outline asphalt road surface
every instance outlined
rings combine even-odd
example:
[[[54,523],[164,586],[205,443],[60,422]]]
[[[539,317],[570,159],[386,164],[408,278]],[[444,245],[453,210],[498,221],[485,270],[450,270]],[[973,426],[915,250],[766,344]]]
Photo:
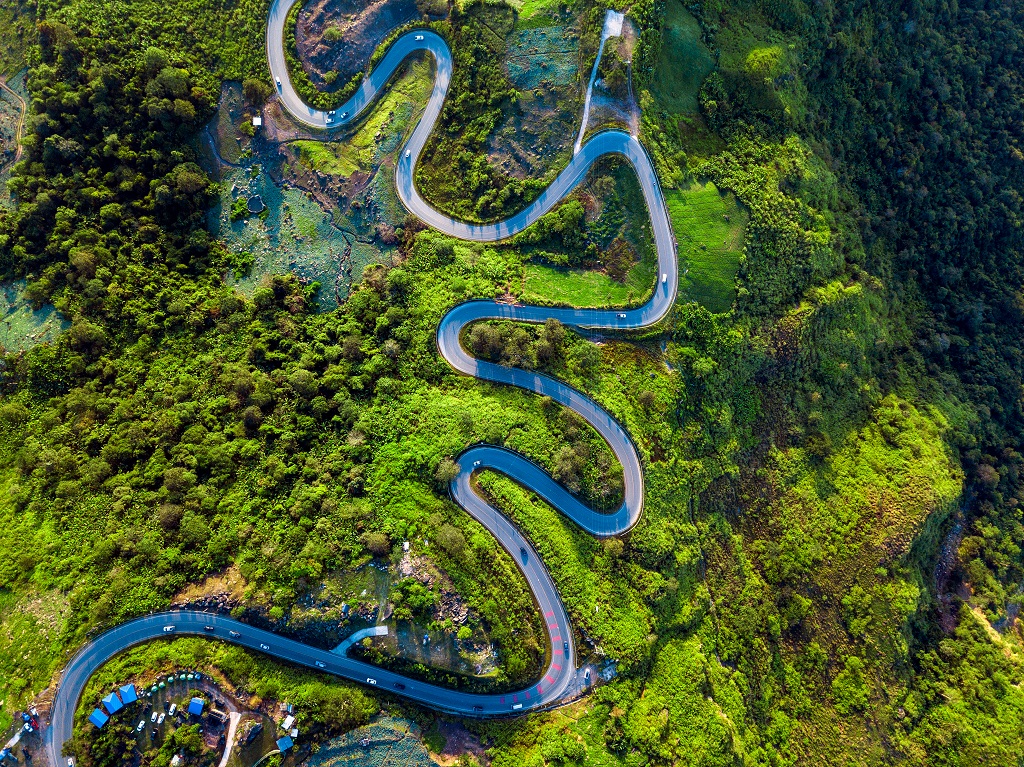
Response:
[[[513,694],[480,696],[430,685],[218,615],[184,611],[155,614],[121,624],[83,646],[65,669],[56,694],[45,739],[52,766],[62,767],[61,747],[72,734],[73,716],[88,678],[110,658],[125,649],[150,640],[188,634],[210,636],[392,693],[438,710],[466,716],[514,715],[553,704],[581,692],[586,684],[577,674],[575,650],[568,616],[550,576],[533,547],[506,517],[477,493],[470,480],[474,472],[489,468],[500,471],[533,491],[594,536],[612,536],[628,531],[641,516],[644,496],[643,475],[637,450],[626,432],[599,404],[567,385],[545,375],[474,359],[459,343],[459,333],[468,323],[491,318],[540,323],[552,317],[570,326],[624,330],[650,326],[665,316],[675,300],[677,281],[676,248],[665,204],[650,157],[637,140],[621,130],[601,132],[590,139],[544,192],[523,211],[502,222],[481,225],[458,221],[428,206],[414,186],[415,165],[441,111],[451,78],[452,58],[445,40],[429,30],[413,31],[398,38],[352,98],[330,116],[305,104],[292,87],[284,60],[283,34],[286,15],[296,0],[274,0],[267,25],[267,56],[283,106],[301,123],[326,130],[352,123],[366,110],[406,58],[421,51],[429,54],[435,61],[435,80],[422,116],[400,154],[395,180],[404,205],[425,223],[449,235],[472,241],[496,241],[523,231],[572,191],[599,157],[617,153],[632,165],[638,176],[652,224],[659,265],[658,278],[652,298],[640,308],[624,311],[523,306],[489,301],[471,301],[453,308],[443,319],[436,334],[440,353],[457,371],[486,380],[511,385],[548,396],[581,415],[605,438],[624,469],[624,502],[616,512],[604,515],[587,507],[530,460],[501,447],[475,446],[457,458],[461,471],[450,487],[454,498],[510,552],[531,587],[549,634],[551,652],[547,668],[538,682]]]

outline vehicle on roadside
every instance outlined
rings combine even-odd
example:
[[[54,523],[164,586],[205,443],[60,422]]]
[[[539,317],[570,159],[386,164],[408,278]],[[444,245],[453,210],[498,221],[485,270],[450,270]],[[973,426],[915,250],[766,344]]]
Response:
[[[624,313],[618,313],[617,316],[618,319],[624,319],[626,318],[626,314]]]
[[[415,41],[423,41],[424,39],[424,35],[420,34],[415,36]]]
[[[318,668],[326,668],[326,665],[321,661],[317,660],[316,659],[315,664]]]
[[[144,730],[146,725],[146,719],[141,719],[136,728],[136,732],[140,732]]]
[[[411,150],[406,150],[405,156],[406,158],[410,158],[411,156]]]
[[[511,706],[512,710],[517,710],[522,709],[523,704],[521,703],[517,703]]]
[[[275,81],[276,85],[279,90],[282,88],[282,84],[280,79],[279,77],[275,77]]]
[[[207,632],[211,632],[215,631],[215,627],[211,625],[205,625],[203,630]]]
[[[67,767],[74,767],[74,760],[72,757],[68,757],[67,762]]]
[[[241,637],[241,633],[237,631],[233,630],[229,631],[230,636],[234,638],[238,638]]]
[[[520,547],[520,553],[521,557],[525,560],[527,557],[527,551],[525,547]]]
[[[174,717],[177,711],[177,705],[176,703],[172,703],[170,707],[168,712],[169,716]]]
[[[152,723],[156,723],[159,715],[157,711],[153,711],[149,721]]]
[[[166,714],[162,713],[158,717],[157,721],[157,725],[160,726],[163,724],[166,718]]]
[[[407,686],[403,683],[399,682],[395,682],[394,687],[399,690],[405,690]]]
[[[174,625],[170,625],[168,626],[164,626],[163,628],[163,632],[166,633],[172,632],[176,629]]]
[[[481,712],[483,711],[483,707],[479,705],[474,705],[472,709],[476,712]]]
[[[378,684],[376,680],[372,678],[367,678],[366,681],[369,684],[374,685]]]
[[[269,651],[271,649],[270,646],[266,645],[267,644],[260,643],[259,647],[263,650]]]
[[[661,279],[662,284],[668,283],[667,282],[667,275],[668,274],[664,273],[662,275],[662,281]]]
[[[563,650],[566,655],[570,654],[569,653],[569,642],[564,640],[563,645]]]
[[[347,118],[349,113],[346,111],[341,114],[340,119],[344,119],[343,120]]]

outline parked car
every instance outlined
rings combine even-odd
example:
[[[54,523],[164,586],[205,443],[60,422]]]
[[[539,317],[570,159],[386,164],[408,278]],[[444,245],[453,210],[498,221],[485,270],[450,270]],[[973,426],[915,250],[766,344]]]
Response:
[[[376,680],[372,678],[367,678],[366,681],[369,684],[374,685],[378,684]]]
[[[161,713],[158,718],[157,722],[158,726],[161,726],[164,722],[167,714]]]
[[[137,726],[136,731],[139,732],[143,731],[146,725],[146,720],[142,719]]]
[[[157,711],[153,711],[149,721],[152,723],[156,723],[159,715]]]
[[[177,711],[177,705],[176,703],[172,703],[170,707],[168,712],[169,716],[174,717]]]
[[[164,626],[163,628],[163,632],[167,633],[172,632],[176,629],[174,625],[170,625],[168,626]]]

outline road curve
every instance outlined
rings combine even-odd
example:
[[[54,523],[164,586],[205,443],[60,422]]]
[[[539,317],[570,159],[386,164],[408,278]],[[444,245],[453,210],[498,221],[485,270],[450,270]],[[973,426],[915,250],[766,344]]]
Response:
[[[469,323],[492,318],[537,323],[553,318],[571,326],[624,330],[652,326],[668,313],[676,297],[677,260],[670,222],[652,162],[640,143],[624,131],[605,131],[591,138],[536,200],[519,213],[500,223],[476,224],[459,221],[428,206],[414,185],[415,165],[441,111],[451,78],[452,58],[445,40],[429,30],[413,31],[398,38],[351,99],[337,109],[337,120],[328,121],[328,114],[305,105],[289,80],[283,49],[283,31],[288,11],[297,0],[274,0],[267,25],[267,53],[272,75],[282,83],[278,88],[282,104],[300,123],[327,130],[353,122],[367,109],[405,59],[416,52],[430,53],[436,64],[434,84],[422,116],[400,154],[396,169],[396,187],[405,206],[425,223],[449,235],[472,241],[496,241],[523,231],[571,192],[598,158],[612,154],[621,156],[635,168],[650,216],[660,274],[649,301],[637,308],[623,311],[525,306],[473,300],[455,307],[441,320],[436,337],[440,353],[460,373],[544,394],[578,413],[604,437],[624,469],[624,501],[617,511],[605,515],[587,507],[531,460],[499,446],[476,446],[457,458],[461,470],[451,485],[452,496],[510,552],[531,587],[548,632],[552,654],[540,681],[518,692],[504,695],[475,695],[424,683],[224,617],[200,612],[178,611],[145,616],[120,625],[86,644],[67,665],[56,692],[45,740],[52,767],[61,767],[61,747],[72,735],[74,712],[89,677],[110,658],[125,649],[150,640],[188,634],[213,637],[402,696],[438,710],[466,716],[487,716],[516,714],[556,703],[584,688],[577,672],[570,620],[553,581],[534,549],[507,517],[476,492],[470,479],[475,471],[489,468],[502,472],[533,491],[594,536],[612,536],[629,530],[641,516],[644,494],[642,467],[637,451],[623,427],[593,400],[563,383],[541,373],[506,367],[474,358],[459,344],[460,331]]]

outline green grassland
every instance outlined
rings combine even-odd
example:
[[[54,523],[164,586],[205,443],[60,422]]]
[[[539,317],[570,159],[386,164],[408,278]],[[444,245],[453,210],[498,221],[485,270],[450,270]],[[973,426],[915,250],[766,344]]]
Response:
[[[689,114],[698,113],[698,92],[705,79],[715,68],[715,61],[702,39],[702,31],[698,22],[684,7],[681,0],[667,0],[665,7],[664,25],[659,58],[651,82],[651,91],[662,107],[673,113]]]
[[[697,301],[713,312],[724,312],[730,310],[735,294],[735,281],[743,251],[743,240],[747,216],[733,194],[723,193],[711,182],[703,184],[693,183],[688,188],[667,191],[666,198],[670,217],[677,240],[681,268],[680,295],[687,299]]]

